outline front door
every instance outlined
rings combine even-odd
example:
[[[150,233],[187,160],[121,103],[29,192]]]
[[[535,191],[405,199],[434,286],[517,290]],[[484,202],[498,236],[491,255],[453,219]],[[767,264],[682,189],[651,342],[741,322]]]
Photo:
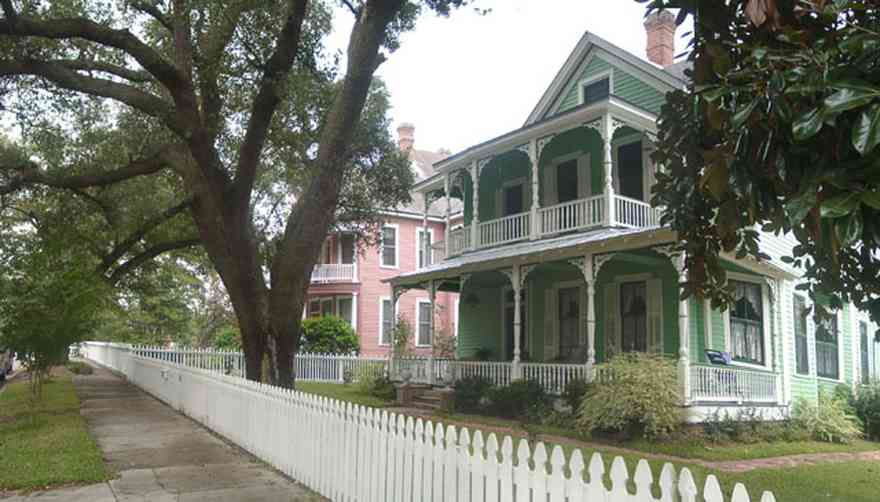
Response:
[[[504,316],[506,358],[513,361],[514,353],[514,321],[515,307],[512,288],[505,291]],[[520,342],[521,360],[528,360],[529,356],[527,352],[526,339],[527,326],[526,311],[526,298],[525,291],[521,291],[521,323]]]
[[[558,315],[559,337],[559,357],[567,361],[578,361],[583,359],[583,347],[581,346],[579,333],[580,309],[580,287],[570,287],[558,289]]]
[[[620,283],[621,335],[621,350],[625,352],[644,352],[648,351],[647,300],[647,289],[645,280],[644,281]]]

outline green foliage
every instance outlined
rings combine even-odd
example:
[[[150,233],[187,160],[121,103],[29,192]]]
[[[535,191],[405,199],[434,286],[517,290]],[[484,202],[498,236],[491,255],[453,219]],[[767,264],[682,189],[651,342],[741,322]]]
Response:
[[[92,367],[88,364],[83,362],[77,361],[71,361],[66,364],[66,368],[71,372],[78,375],[91,375],[94,371]]]
[[[533,380],[517,380],[507,386],[493,387],[488,392],[489,405],[488,410],[491,415],[503,418],[516,419],[526,419],[534,421],[540,421],[540,417],[551,406],[551,400],[540,383]]]
[[[581,407],[582,402],[590,386],[585,380],[576,379],[568,382],[565,387],[561,396],[564,402],[570,409],[572,411],[576,413]]]
[[[435,357],[449,359],[454,359],[456,354],[456,348],[457,338],[443,331],[439,331],[433,334],[433,353]]]
[[[398,317],[391,334],[392,342],[392,350],[395,358],[402,358],[414,356],[413,339],[413,330],[407,319],[402,317]]]
[[[355,376],[356,386],[360,393],[368,395],[384,400],[394,400],[396,397],[396,389],[393,383],[390,379],[384,372],[384,363],[376,362],[365,364],[360,366]]]
[[[651,8],[682,7],[680,20],[689,14],[697,15],[690,57],[694,65],[689,90],[670,93],[661,113],[655,162],[664,166],[653,192],[653,204],[667,208],[661,222],[672,226],[687,253],[688,279],[685,292],[708,296],[716,307],[729,305],[731,298],[719,256],[724,252],[767,259],[758,249],[756,227],[771,232],[790,232],[798,242],[787,261],[805,271],[804,286],[813,297],[828,295],[833,306],[850,300],[880,321],[880,260],[880,181],[876,167],[880,159],[880,67],[875,63],[880,55],[880,12],[860,1],[808,2],[762,2],[743,0],[713,3],[672,0],[652,0]],[[824,309],[816,309],[817,316],[825,316]]]
[[[607,364],[607,370],[613,377],[607,380],[595,383],[589,387],[581,405],[578,423],[582,432],[588,435],[598,430],[623,431],[632,436],[643,436],[651,438],[671,433],[679,427],[683,420],[680,408],[681,400],[679,392],[676,366],[673,360],[658,355],[638,353],[626,353],[614,357]]]
[[[816,403],[801,398],[795,403],[792,413],[793,422],[810,433],[814,440],[835,443],[847,443],[861,436],[861,432],[856,418],[847,412],[848,405],[845,401],[828,396],[824,392],[820,392]]]
[[[220,329],[214,338],[212,345],[215,348],[226,351],[240,351],[242,347],[241,344],[241,336],[239,331],[235,328],[231,326],[227,326]]]
[[[875,440],[880,440],[880,384],[875,384],[861,388],[852,403],[856,415],[863,425],[865,435],[868,439]]]
[[[732,442],[737,443],[750,444],[776,442],[791,442],[806,441],[811,439],[811,433],[804,429],[801,424],[791,420],[771,421],[764,420],[755,408],[744,408],[733,414],[719,408],[709,415],[702,425],[703,436],[710,442],[715,444]]]
[[[360,346],[359,340],[349,322],[336,316],[324,316],[320,317],[307,319],[302,322],[302,337],[300,343],[299,351],[303,353],[332,354],[358,354]]]
[[[454,390],[455,410],[459,412],[468,413],[478,412],[482,408],[481,405],[482,400],[487,397],[489,391],[492,387],[492,383],[488,379],[478,376],[470,376],[456,381],[454,385]]]

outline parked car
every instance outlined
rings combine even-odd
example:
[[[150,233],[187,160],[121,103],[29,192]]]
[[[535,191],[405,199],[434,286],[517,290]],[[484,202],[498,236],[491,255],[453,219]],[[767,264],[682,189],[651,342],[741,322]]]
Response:
[[[5,381],[7,375],[12,373],[14,354],[10,349],[0,347],[0,381]]]

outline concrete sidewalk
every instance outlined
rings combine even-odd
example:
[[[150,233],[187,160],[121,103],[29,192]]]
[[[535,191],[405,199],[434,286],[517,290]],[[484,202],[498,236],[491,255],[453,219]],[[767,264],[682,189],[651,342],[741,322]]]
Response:
[[[90,432],[99,444],[109,468],[118,474],[117,478],[105,483],[12,497],[9,501],[121,502],[147,501],[158,502],[246,501],[250,502],[301,501],[326,500],[291,481],[249,455],[221,440],[196,423],[103,368],[96,368],[94,375],[75,377],[74,383],[82,404],[81,412],[86,418]]]

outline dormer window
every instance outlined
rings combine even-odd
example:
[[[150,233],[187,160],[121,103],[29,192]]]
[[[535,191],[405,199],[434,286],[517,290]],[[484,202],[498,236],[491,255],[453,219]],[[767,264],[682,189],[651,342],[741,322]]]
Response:
[[[583,88],[584,104],[590,104],[608,99],[610,92],[610,78],[606,77],[587,84]]]

